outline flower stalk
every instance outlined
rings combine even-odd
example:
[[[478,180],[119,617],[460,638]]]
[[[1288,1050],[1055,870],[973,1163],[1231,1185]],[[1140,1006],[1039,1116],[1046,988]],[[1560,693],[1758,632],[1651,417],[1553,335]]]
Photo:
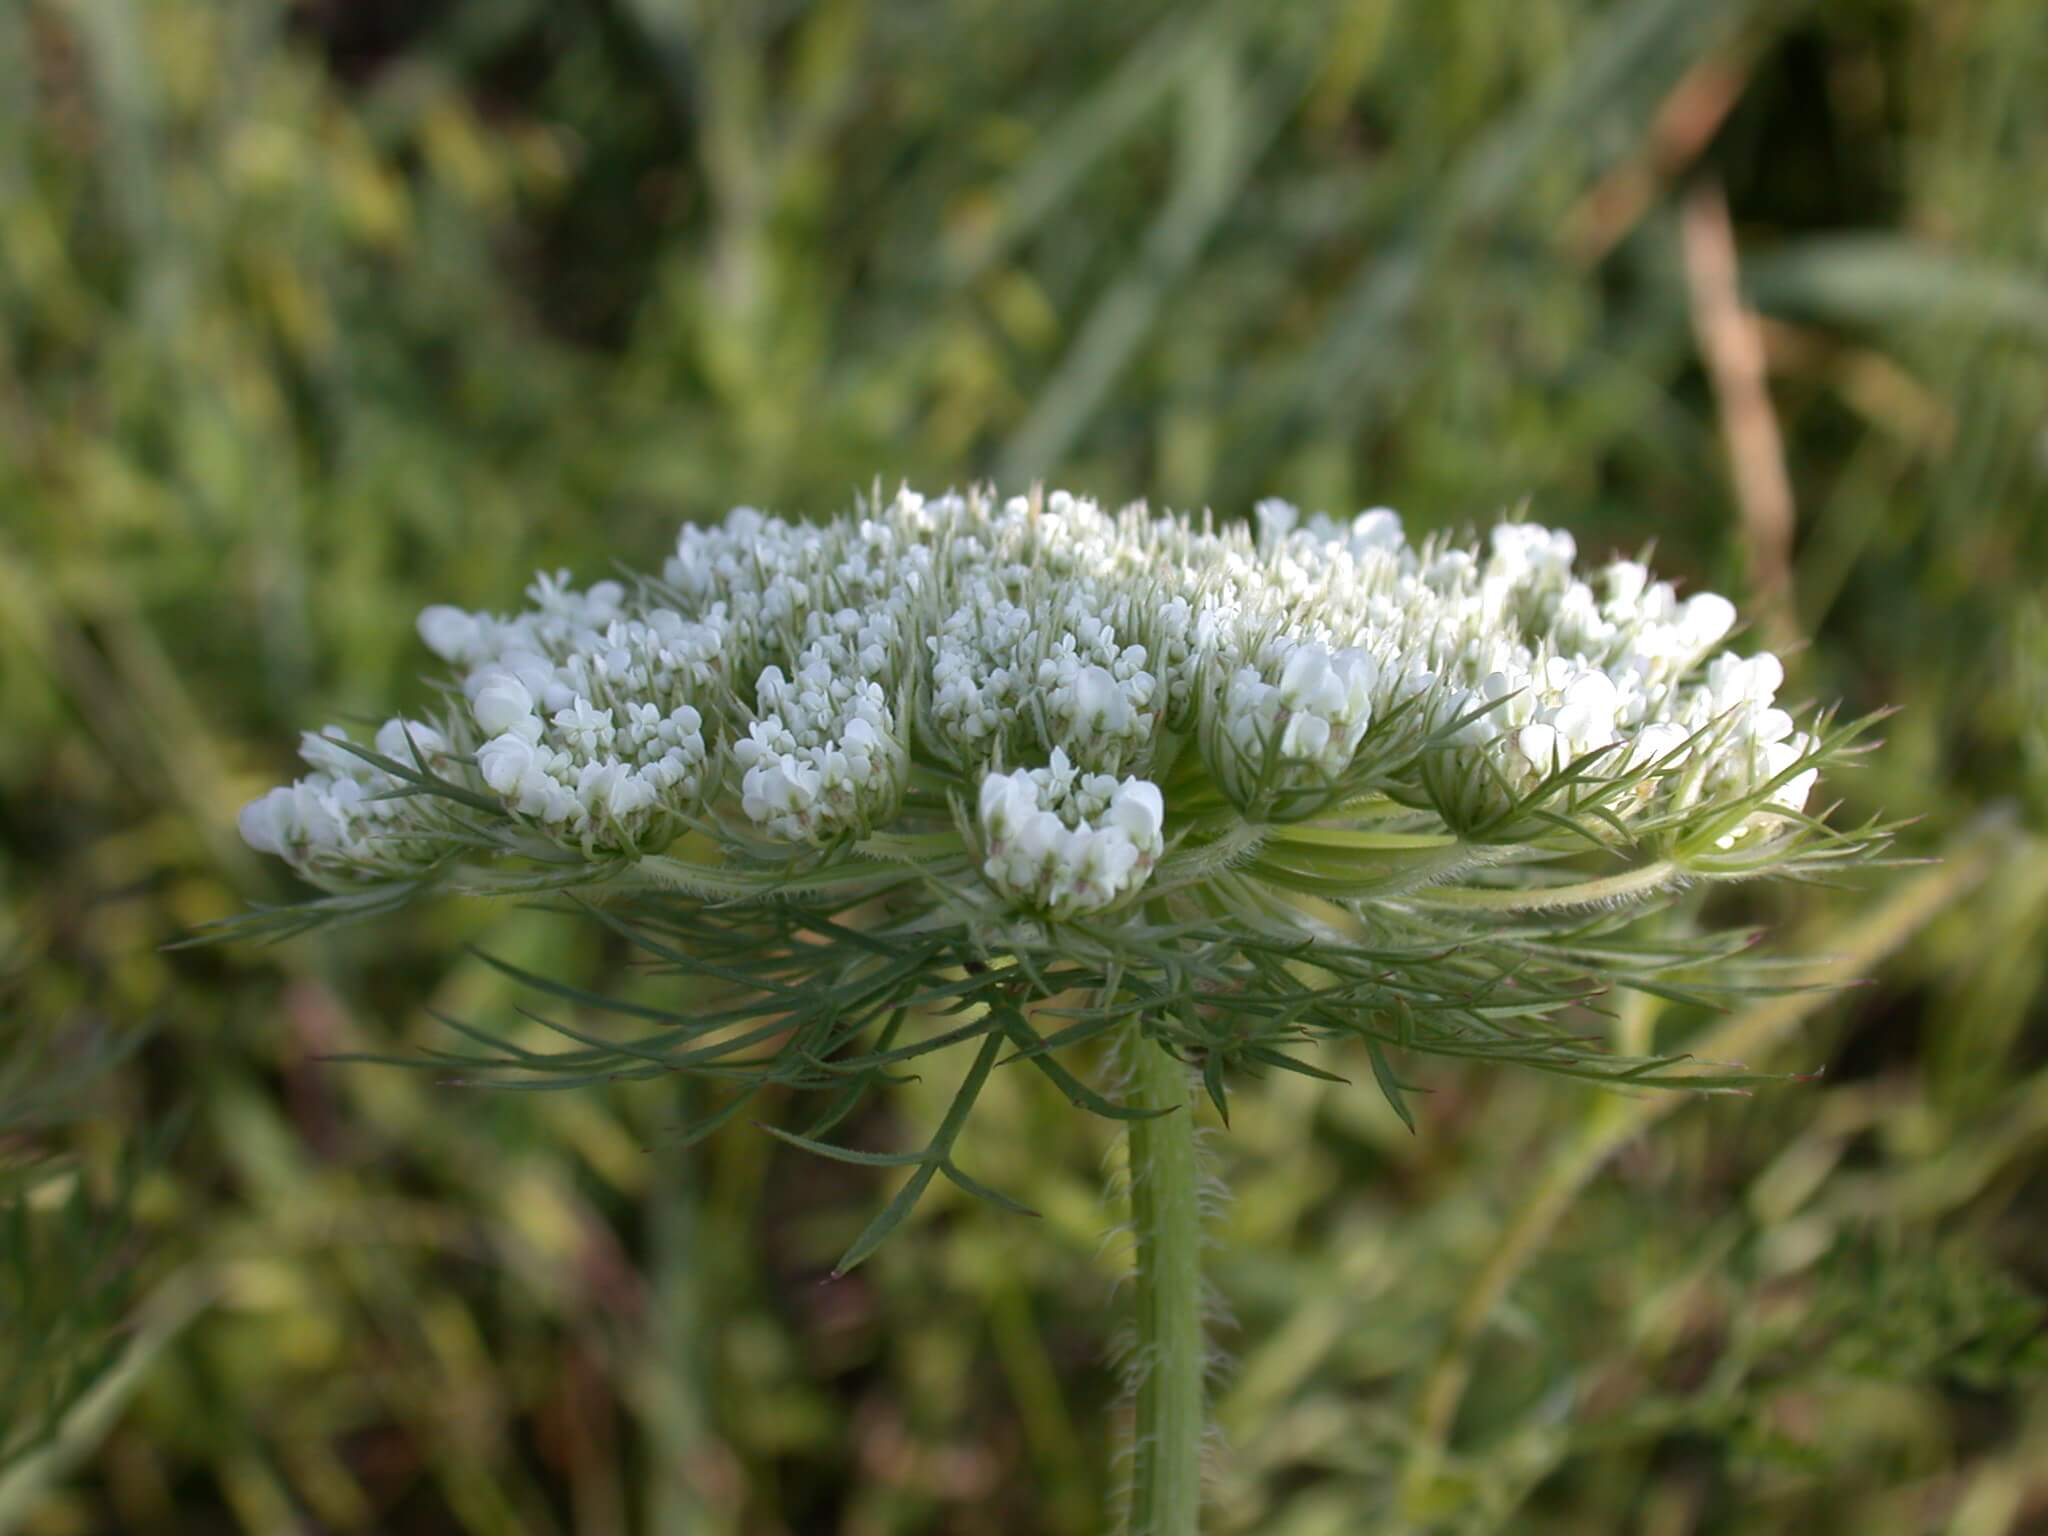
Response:
[[[1131,1536],[1193,1536],[1198,1529],[1205,1420],[1206,1345],[1203,1322],[1200,1185],[1189,1069],[1153,1040],[1133,1031],[1131,1089],[1135,1107],[1155,1113],[1130,1123],[1128,1138],[1130,1202],[1135,1246],[1136,1382],[1132,1453],[1132,1488],[1128,1527]]]

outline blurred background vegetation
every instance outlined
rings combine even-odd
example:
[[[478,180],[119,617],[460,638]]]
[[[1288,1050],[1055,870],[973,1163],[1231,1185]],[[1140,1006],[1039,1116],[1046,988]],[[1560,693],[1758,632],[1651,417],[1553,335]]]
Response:
[[[465,943],[600,981],[621,956],[572,923],[457,904],[274,948],[163,949],[203,921],[291,893],[233,835],[236,806],[285,774],[299,728],[424,698],[411,617],[429,599],[504,608],[535,568],[656,561],[680,522],[733,504],[830,510],[872,483],[1029,479],[1241,515],[1256,494],[1468,526],[1524,501],[1596,554],[1655,540],[1663,567],[1752,603],[1805,697],[1902,706],[1881,755],[1835,786],[1849,812],[1917,816],[1906,851],[1942,857],[1840,890],[1750,893],[1738,910],[1874,985],[1698,1021],[1628,1011],[1596,1024],[1826,1076],[1737,1101],[1599,1098],[1547,1081],[1416,1068],[1430,1094],[1411,1137],[1372,1090],[1288,1078],[1239,1095],[1213,1270],[1229,1308],[1212,1528],[1272,1536],[1375,1531],[2013,1533],[2048,1530],[2048,1056],[2043,1025],[2048,879],[2048,14],[2038,0],[1218,0],[1214,3],[544,0],[17,0],[0,6],[0,1053],[0,1529],[36,1532],[1090,1533],[1104,1528],[1116,1401],[1101,1128],[1018,1074],[998,1074],[968,1140],[1045,1218],[1034,1223],[937,1195],[867,1269],[820,1283],[888,1186],[736,1126],[688,1147],[676,1094],[494,1095],[323,1056],[445,1039],[428,1008],[504,1023],[514,1000]],[[891,1146],[942,1101],[946,1082],[910,1087],[858,1135]]]

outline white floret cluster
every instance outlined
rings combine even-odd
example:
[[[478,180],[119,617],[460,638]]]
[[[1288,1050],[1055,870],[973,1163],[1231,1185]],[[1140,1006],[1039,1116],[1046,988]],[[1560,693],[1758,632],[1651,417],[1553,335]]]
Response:
[[[970,574],[928,645],[932,660],[932,722],[956,753],[970,761],[1005,743],[1025,744],[1035,735],[1064,747],[1082,764],[1108,773],[1142,758],[1157,726],[1159,682],[1146,645],[1122,641],[1131,621],[1129,583],[1095,582],[1074,573],[1036,602],[1018,603],[1004,588],[1019,577],[1032,586],[1029,571]]]
[[[300,758],[313,772],[291,784],[276,787],[241,808],[237,824],[245,843],[260,852],[283,857],[313,878],[359,878],[366,872],[399,879],[434,863],[443,854],[447,827],[430,802],[404,793],[404,781],[340,744],[352,740],[344,727],[333,725],[301,735]],[[441,732],[422,722],[393,717],[379,728],[369,745],[378,755],[409,767],[443,763],[450,746]]]
[[[743,770],[742,807],[746,817],[770,836],[793,842],[819,842],[844,831],[885,823],[900,798],[908,771],[908,753],[887,694],[874,674],[886,671],[884,634],[848,608],[835,615],[836,632],[820,637],[804,650],[791,679],[771,663],[757,682],[757,716],[731,750]]]
[[[1380,507],[1341,523],[1269,500],[1249,530],[1132,508],[1116,513],[1062,492],[1000,500],[980,492],[927,498],[908,490],[838,520],[813,525],[739,508],[718,525],[686,528],[658,580],[572,588],[564,575],[537,580],[528,610],[506,618],[436,606],[420,616],[421,636],[454,670],[446,718],[415,731],[442,773],[550,845],[607,860],[653,853],[688,829],[727,825],[769,842],[821,849],[888,829],[909,807],[943,805],[950,786],[979,811],[977,867],[1002,899],[1064,917],[1102,910],[1138,890],[1161,855],[1176,794],[1259,821],[1304,817],[1367,793],[1434,808],[1456,831],[1505,797],[1540,793],[1547,782],[1632,774],[1625,816],[1764,800],[1720,837],[1724,846],[1767,839],[1811,794],[1815,743],[1775,701],[1784,673],[1774,657],[1722,651],[1736,610],[1711,592],[1683,598],[1633,560],[1580,573],[1569,533],[1504,522],[1478,544],[1407,538],[1397,515]],[[376,877],[423,855],[432,838],[407,836],[425,800],[382,800],[376,769],[318,754],[314,774],[255,803],[243,817],[249,840],[326,884]]]
[[[586,851],[643,849],[667,841],[702,795],[708,754],[703,715],[690,700],[722,675],[723,627],[716,618],[688,619],[669,607],[629,605],[623,584],[607,580],[579,594],[560,573],[541,577],[528,589],[535,608],[510,620],[432,606],[419,619],[421,638],[444,659],[462,668],[460,684],[476,742],[473,756],[480,780],[510,810],[556,838]]]
[[[1447,701],[1465,720],[1456,734],[1462,746],[1494,749],[1492,760],[1516,788],[1527,789],[1591,756],[1610,773],[1655,766],[1659,775],[1643,782],[1644,795],[1666,788],[1680,807],[1719,797],[1744,795],[1808,755],[1815,745],[1773,701],[1784,674],[1775,656],[1720,654],[1698,665],[1736,624],[1736,609],[1724,596],[1706,592],[1680,601],[1669,582],[1655,582],[1638,561],[1614,561],[1598,572],[1598,587],[1571,575],[1575,546],[1570,534],[1506,523],[1491,533],[1489,558],[1451,572],[1438,565],[1447,595],[1476,589],[1482,624],[1462,654],[1464,684]],[[1792,812],[1803,809],[1817,775],[1797,774],[1771,792],[1770,803]],[[1514,638],[1518,627],[1538,641]]]
[[[987,774],[980,789],[979,819],[987,853],[982,870],[996,890],[1018,902],[1063,916],[1077,916],[1102,910],[1142,887],[1163,851],[1164,801],[1159,786],[1139,778],[1081,772],[1061,748],[1054,748],[1048,767]]]
[[[1380,678],[1380,666],[1371,653],[1356,646],[1333,652],[1323,642],[1285,640],[1268,646],[1266,665],[1239,667],[1226,684],[1222,706],[1229,737],[1244,761],[1255,764],[1273,753],[1287,763],[1307,765],[1334,779],[1348,767],[1373,718],[1373,700]]]
[[[1791,715],[1774,703],[1784,670],[1777,657],[1767,652],[1748,657],[1721,654],[1708,665],[1703,686],[1687,700],[1685,724],[1704,734],[1723,721],[1729,740],[1725,749],[1708,757],[1697,780],[1687,791],[1696,801],[1746,793],[1753,784],[1783,779],[1769,794],[1770,804],[1795,813],[1804,809],[1818,778],[1818,768],[1800,766],[1812,753],[1814,738],[1797,730]],[[1740,833],[1728,833],[1718,839],[1724,848],[1739,840]]]

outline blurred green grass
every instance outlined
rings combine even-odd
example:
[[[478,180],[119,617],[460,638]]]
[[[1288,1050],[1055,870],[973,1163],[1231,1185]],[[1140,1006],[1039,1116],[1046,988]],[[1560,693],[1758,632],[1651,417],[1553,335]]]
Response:
[[[75,1123],[36,1133],[110,1195],[123,1150],[180,1107],[189,1125],[137,1196],[125,1362],[49,1453],[0,1478],[0,1526],[32,1532],[1094,1532],[1112,1491],[1114,1247],[1102,1249],[1105,1130],[1001,1073],[969,1138],[1046,1218],[1032,1224],[940,1198],[855,1278],[818,1282],[883,1188],[737,1127],[684,1150],[672,1094],[489,1095],[320,1057],[439,1036],[427,1008],[502,1020],[514,1002],[466,942],[566,975],[607,978],[622,957],[556,919],[455,906],[274,949],[162,950],[194,924],[287,892],[233,837],[236,805],[285,771],[297,728],[422,695],[411,617],[429,599],[501,607],[537,566],[647,562],[686,516],[838,506],[871,482],[1031,478],[1239,515],[1256,494],[1468,524],[1510,505],[1740,594],[1756,564],[1689,315],[1680,208],[1690,187],[1726,189],[1748,298],[1761,314],[1797,519],[1788,590],[1798,692],[1902,709],[1845,808],[1919,817],[1908,851],[1949,857],[1844,891],[1751,897],[1786,944],[1831,947],[1879,984],[1726,1025],[1771,1063],[1828,1074],[1739,1104],[1590,1099],[1541,1081],[1439,1072],[1412,1139],[1372,1093],[1288,1078],[1252,1091],[1216,1159],[1237,1190],[1214,1257],[1236,1365],[1220,1390],[1217,1531],[2021,1532],[2048,1528],[2045,957],[2048,686],[2048,14],[2033,0],[1690,0],[1154,5],[593,3],[208,5],[201,0],[31,0],[0,9],[0,912],[10,1056],[38,1031],[156,1026]],[[891,1115],[929,1116],[941,1082],[912,1086]]]

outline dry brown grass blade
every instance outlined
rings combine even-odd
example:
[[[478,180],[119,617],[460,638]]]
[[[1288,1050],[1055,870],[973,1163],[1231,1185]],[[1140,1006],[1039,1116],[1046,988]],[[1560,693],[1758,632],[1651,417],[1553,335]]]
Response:
[[[1711,384],[1732,474],[1753,597],[1766,643],[1783,650],[1799,640],[1791,603],[1791,560],[1796,511],[1782,434],[1768,390],[1767,355],[1758,317],[1741,302],[1737,251],[1725,195],[1717,182],[1705,182],[1688,194],[1681,209],[1681,234],[1692,324]]]
[[[1750,69],[1747,55],[1716,54],[1701,60],[1688,70],[1666,97],[1650,127],[1643,148],[1599,180],[1566,216],[1565,244],[1577,264],[1588,269],[1597,265],[1635,228],[1669,182],[1690,166],[1713,138],[1749,83]]]

